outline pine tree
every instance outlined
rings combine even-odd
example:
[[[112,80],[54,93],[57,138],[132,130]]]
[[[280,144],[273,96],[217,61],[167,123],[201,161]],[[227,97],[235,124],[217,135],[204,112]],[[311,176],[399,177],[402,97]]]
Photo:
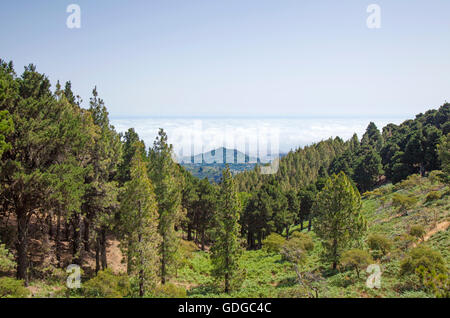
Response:
[[[316,220],[314,229],[316,234],[320,237],[322,243],[326,250],[327,259],[332,261],[333,269],[336,269],[342,251],[354,240],[359,239],[367,228],[366,222],[360,212],[361,204],[361,200],[359,192],[353,185],[345,173],[341,172],[328,178],[323,189],[318,195],[313,207]]]
[[[295,223],[295,220],[298,215],[300,211],[300,203],[299,197],[295,190],[291,189],[286,194],[287,203],[287,207],[285,217],[286,238],[289,238],[289,227]]]
[[[13,132],[14,128],[14,126],[11,118],[9,115],[8,111],[4,110],[6,111],[0,111],[0,158],[5,150],[10,149],[11,145],[10,144],[5,142],[5,136]]]
[[[127,181],[131,179],[130,171],[131,169],[131,162],[136,152],[135,146],[138,145],[140,140],[138,135],[132,127],[123,135],[123,146],[122,159],[118,167],[118,179],[121,186]],[[142,155],[146,157],[145,151],[141,151]],[[143,141],[140,142],[143,143]]]
[[[361,192],[369,191],[377,182],[379,178],[383,173],[381,157],[371,146],[364,146],[359,156],[356,160],[353,175],[353,179],[357,184]]]
[[[109,121],[107,110],[103,100],[98,97],[98,93],[95,87],[90,102],[89,111],[96,126],[97,133],[94,142],[90,148],[90,160],[91,170],[86,182],[89,186],[84,198],[85,202],[83,205],[85,237],[85,249],[89,250],[90,229],[94,227],[95,231],[96,271],[107,268],[106,241],[107,232],[113,226],[115,214],[119,206],[117,198],[118,192],[118,182],[116,181],[117,167],[120,161],[122,148],[119,135]],[[75,237],[73,241],[74,249],[74,253],[80,249],[81,231],[76,229],[81,229],[81,213],[75,213],[72,219]]]
[[[208,239],[208,231],[212,225],[216,208],[216,195],[214,186],[210,184],[207,178],[198,181],[196,192],[197,192],[196,197],[197,199],[194,203],[194,226],[196,233],[197,241],[200,241],[201,247],[203,251],[205,249],[205,245]]]
[[[123,236],[123,245],[126,246],[127,264],[127,271],[129,275],[137,275],[139,283],[139,296],[143,297],[147,289],[155,287],[156,283],[159,264],[158,248],[161,240],[158,230],[158,216],[157,205],[153,188],[147,173],[147,168],[142,155],[144,148],[142,144],[137,143],[133,146],[137,150],[131,162],[130,176],[131,180],[125,183],[123,192],[121,194],[120,217]],[[143,148],[139,151],[139,147]]]
[[[381,134],[376,125],[372,122],[370,122],[367,128],[365,133],[362,138],[361,143],[362,146],[369,146],[373,147],[376,151],[380,151],[383,145],[383,139]]]
[[[174,262],[179,245],[179,239],[176,234],[175,227],[182,219],[181,196],[181,191],[183,187],[183,179],[180,171],[176,164],[172,158],[172,145],[168,144],[166,134],[161,128],[156,139],[153,147],[149,152],[149,172],[151,180],[155,188],[155,192],[158,204],[159,220],[158,231],[162,238],[160,246],[160,269],[161,283],[165,285],[170,269]]]
[[[298,195],[299,197],[300,208],[299,210],[298,217],[300,224],[300,229],[303,230],[303,223],[305,220],[309,220],[308,225],[308,231],[312,230],[311,229],[312,223],[312,208],[314,201],[316,193],[315,188],[311,186],[304,189],[300,190]]]
[[[64,188],[59,181],[66,182],[79,173],[77,165],[73,163],[73,150],[83,148],[85,138],[80,138],[82,129],[80,114],[66,102],[59,100],[50,90],[50,83],[47,77],[37,72],[35,66],[31,65],[27,67],[21,77],[17,79],[11,63],[7,64],[0,60],[0,102],[2,109],[8,111],[14,124],[14,133],[6,136],[6,142],[12,146],[3,153],[1,175],[1,194],[2,208],[15,215],[17,222],[17,277],[27,284],[29,261],[28,257],[29,227],[33,214],[43,219],[55,200]],[[68,201],[77,200],[77,194]]]
[[[214,235],[214,243],[211,249],[211,259],[213,267],[212,274],[219,279],[224,279],[225,292],[228,293],[231,291],[235,279],[239,272],[239,258],[242,252],[241,242],[239,237],[240,233],[239,218],[241,208],[237,190],[228,165],[222,174],[222,180],[220,188],[218,207],[215,220]]]
[[[181,166],[180,167],[181,172],[183,175],[184,181],[184,186],[182,192],[182,200],[181,204],[183,209],[186,216],[183,220],[182,225],[183,230],[187,233],[187,240],[192,242],[193,238],[193,233],[196,227],[197,212],[196,208],[196,204],[198,200],[198,193],[197,189],[199,181],[199,179],[193,176],[191,173]]]

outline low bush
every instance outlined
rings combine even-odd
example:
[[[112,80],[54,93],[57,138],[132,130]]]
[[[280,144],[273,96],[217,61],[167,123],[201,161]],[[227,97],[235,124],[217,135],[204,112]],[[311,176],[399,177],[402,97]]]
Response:
[[[429,272],[434,272],[438,274],[446,272],[445,262],[440,252],[432,249],[426,246],[420,246],[411,250],[406,258],[401,262],[400,269],[400,274],[402,275],[415,274],[417,269],[420,267],[422,267]]]
[[[379,257],[385,256],[390,250],[392,245],[392,243],[389,239],[384,236],[380,234],[370,234],[368,238],[367,242],[370,249],[376,252],[374,256]]]
[[[425,231],[424,227],[420,225],[412,225],[409,231],[409,235],[413,236],[420,239],[424,239],[423,238],[426,232]]]
[[[411,195],[407,195],[399,193],[395,193],[392,198],[392,205],[398,209],[398,212],[403,213],[401,214],[406,215],[408,214],[408,210],[411,209],[417,202],[419,200],[415,197]]]
[[[275,233],[271,233],[271,234],[267,236],[265,240],[263,240],[263,249],[270,253],[279,253],[282,247],[285,243],[286,242],[285,238],[280,235]]]
[[[314,244],[313,240],[310,235],[300,232],[294,232],[290,240],[293,240],[302,247],[305,251],[309,251],[313,250],[314,246]]]
[[[186,289],[184,288],[171,283],[165,283],[167,284],[162,284],[157,286],[153,292],[151,294],[152,297],[159,298],[185,298],[186,296]]]
[[[130,284],[129,280],[127,276],[123,274],[117,275],[113,273],[110,269],[106,269],[98,272],[97,276],[91,279],[82,285],[82,293],[85,297],[96,298],[121,298],[129,295],[130,291]]]
[[[24,286],[24,284],[22,280],[17,280],[13,278],[7,277],[1,277],[0,280],[0,298],[23,298],[28,297],[30,293],[29,293],[28,289]]]
[[[430,191],[427,195],[425,201],[427,203],[428,203],[441,199],[442,195],[439,191]]]
[[[370,264],[373,262],[372,258],[368,252],[364,250],[357,249],[354,249],[346,251],[342,254],[340,262],[344,268],[346,267],[351,268],[355,270],[359,279],[360,276],[360,271],[364,269]]]
[[[407,233],[405,233],[395,238],[395,241],[399,249],[400,248],[402,250],[406,250],[411,244],[417,241],[416,237],[412,236]]]
[[[5,245],[1,244],[0,245],[0,272],[7,272],[14,269],[15,268],[15,264],[13,255],[6,249]]]

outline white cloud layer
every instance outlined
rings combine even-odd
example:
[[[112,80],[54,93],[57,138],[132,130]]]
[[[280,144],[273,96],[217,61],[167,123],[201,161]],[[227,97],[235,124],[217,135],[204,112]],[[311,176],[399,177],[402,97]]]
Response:
[[[356,133],[361,137],[370,121],[374,121],[379,129],[389,123],[399,124],[404,120],[397,118],[381,118],[373,120],[366,118],[270,118],[259,119],[237,118],[205,118],[201,119],[187,118],[112,118],[112,123],[118,132],[123,132],[133,127],[145,143],[147,147],[151,147],[157,135],[159,128],[163,128],[168,134],[169,142],[173,144],[176,156],[185,156],[194,155],[222,147],[239,150],[252,156],[258,156],[262,159],[278,153],[285,153],[290,150],[329,138],[338,136],[346,140]]]

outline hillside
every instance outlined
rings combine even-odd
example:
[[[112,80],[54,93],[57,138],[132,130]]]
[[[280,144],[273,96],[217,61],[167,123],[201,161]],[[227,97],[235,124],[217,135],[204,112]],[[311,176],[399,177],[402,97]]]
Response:
[[[247,155],[236,149],[229,149],[222,147],[190,157],[186,156],[178,160],[181,165],[194,176],[200,179],[206,178],[211,182],[219,183],[221,178],[222,170],[228,165],[232,173],[236,174],[244,171],[251,170],[260,162],[259,158]]]
[[[259,158],[249,156],[236,149],[229,149],[222,147],[203,153],[192,156],[188,156],[182,157],[179,161],[180,164],[215,164],[213,163],[222,164],[227,163],[231,164],[244,163],[257,163],[259,160]]]
[[[321,261],[322,246],[314,231],[300,230],[298,225],[290,228],[291,237],[297,233],[308,233],[313,239],[314,249],[310,251],[306,262],[302,267],[303,277],[312,277],[312,286],[319,297],[434,297],[433,293],[420,287],[413,275],[400,276],[400,264],[415,246],[428,246],[441,253],[446,263],[450,265],[450,187],[438,182],[434,176],[424,178],[414,175],[398,185],[388,184],[365,194],[363,200],[363,214],[368,222],[368,234],[362,243],[367,249],[367,237],[373,234],[381,234],[390,240],[393,245],[389,253],[374,262],[381,266],[381,288],[368,288],[365,283],[369,275],[363,271],[359,279],[353,270],[340,267],[338,271],[333,271]],[[301,286],[290,262],[285,260],[279,251],[269,251],[266,247],[260,250],[246,250],[240,261],[242,268],[246,269],[245,277],[241,288],[230,295],[223,294],[217,287],[210,273],[212,267],[208,250],[202,251],[194,243],[183,240],[182,249],[182,265],[170,280],[179,294],[189,297],[308,297],[308,290]],[[68,291],[59,281],[64,275],[58,272],[48,272],[43,279],[33,281],[28,288],[36,297],[64,297]],[[418,199],[416,204],[408,209],[408,215],[402,216],[392,202],[393,197],[398,193],[410,195]],[[112,260],[110,267],[115,273],[124,273],[125,269],[115,255],[121,256],[116,240],[108,240],[108,254]],[[408,236],[411,226],[422,224],[426,233],[423,239]],[[285,241],[284,237],[275,247],[280,248]],[[89,267],[92,271],[92,262],[87,261]],[[371,254],[376,255],[376,251],[372,250]]]
[[[37,297],[196,297],[207,296],[258,297],[413,296],[448,297],[448,234],[450,155],[450,103],[397,125],[389,124],[380,131],[372,121],[360,140],[355,133],[349,141],[335,137],[292,151],[282,158],[275,174],[264,174],[257,168],[237,174],[233,169],[246,169],[245,158],[237,152],[220,149],[208,158],[244,159],[244,163],[222,169],[219,183],[197,178],[173,158],[173,147],[165,130],[160,128],[151,148],[147,147],[133,128],[119,134],[110,122],[107,106],[94,87],[88,108],[83,108],[71,89],[71,82],[56,83],[54,92],[48,78],[30,64],[19,77],[12,64],[0,60],[0,199],[0,297]],[[380,289],[369,290],[364,286],[365,269],[383,267],[383,284]],[[223,166],[195,167],[217,182],[217,173]],[[67,285],[67,277],[77,283]],[[210,164],[224,165],[218,159]]]
[[[415,245],[428,246],[441,253],[447,264],[450,264],[450,188],[432,178],[424,178],[414,175],[399,185],[388,184],[364,195],[363,201],[363,213],[368,222],[368,232],[366,237],[376,233],[381,234],[390,240],[393,245],[390,253],[374,262],[382,266],[381,289],[366,288],[365,283],[368,275],[363,271],[359,280],[354,272],[340,267],[340,271],[334,272],[321,261],[322,246],[313,231],[309,233],[314,240],[314,247],[302,268],[304,275],[316,275],[313,285],[317,287],[319,297],[434,297],[433,293],[423,290],[412,276],[400,276],[400,264]],[[241,289],[233,293],[230,297],[307,297],[305,289],[300,286],[295,272],[289,262],[284,260],[280,252],[269,252],[264,248],[256,251],[245,251],[241,263],[247,274]],[[227,296],[216,288],[211,277],[208,273],[211,267],[208,253],[201,251],[191,252],[192,258],[180,271],[175,281],[178,285],[188,287],[187,294],[191,297],[222,297]],[[398,209],[391,204],[393,196],[399,193],[406,193],[417,198],[417,203],[409,209],[407,217],[399,215]],[[426,232],[423,240],[407,236],[412,226],[422,224]],[[297,226],[291,228],[291,235],[300,230]],[[439,198],[432,200],[433,193],[439,193]],[[367,240],[361,243],[367,248]],[[302,233],[308,233],[306,229]]]

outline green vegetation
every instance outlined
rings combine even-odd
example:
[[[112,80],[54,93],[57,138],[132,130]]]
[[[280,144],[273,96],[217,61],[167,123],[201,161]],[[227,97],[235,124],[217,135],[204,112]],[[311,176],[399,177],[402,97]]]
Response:
[[[334,175],[326,181],[325,186],[318,195],[313,208],[316,219],[316,222],[314,230],[321,239],[326,252],[325,258],[332,263],[333,269],[336,269],[341,254],[352,242],[361,238],[366,230],[366,222],[360,212],[361,206],[361,199],[358,191],[350,182],[344,172],[340,172],[339,175]]]
[[[120,298],[125,297],[129,295],[131,291],[130,281],[126,275],[115,275],[109,268],[103,271],[99,271],[95,277],[89,280],[82,285],[81,292],[83,296],[90,298]]]
[[[376,257],[380,254],[379,256],[385,256],[390,250],[392,246],[392,242],[384,236],[380,234],[375,233],[368,236],[367,243],[370,249],[376,252]]]
[[[430,272],[445,273],[446,269],[445,263],[440,253],[428,247],[419,246],[411,250],[406,258],[401,262],[400,267],[400,275],[415,274],[417,269],[421,267]]]
[[[148,177],[147,170],[141,151],[137,151],[131,162],[130,181],[126,182],[124,186],[124,190],[122,194],[120,212],[121,222],[120,222],[124,236],[124,245],[126,246],[127,264],[127,269],[128,275],[134,274],[138,276],[139,286],[139,296],[144,296],[146,290],[150,289],[156,286],[156,274],[159,261],[158,252],[158,248],[161,242],[161,238],[157,230],[158,225],[157,218],[157,204],[152,185]]]
[[[414,225],[410,227],[409,233],[410,235],[420,239],[423,239],[425,234],[425,230],[423,226],[419,225]]]
[[[368,267],[373,262],[372,258],[368,252],[363,250],[357,249],[350,249],[352,250],[345,251],[342,255],[340,262],[341,262],[342,266],[347,267],[349,267],[355,270],[357,274],[357,277],[360,278],[360,271]]]
[[[281,248],[282,248],[286,241],[286,239],[282,236],[276,233],[271,233],[271,234],[267,236],[263,242],[263,249],[267,251],[269,253],[275,253],[280,252]]]
[[[449,217],[450,205],[448,139],[450,104],[446,103],[437,110],[431,110],[399,125],[388,124],[381,131],[371,122],[361,140],[355,135],[346,142],[338,137],[326,140],[292,151],[282,158],[277,173],[270,175],[261,174],[261,167],[233,175],[231,168],[225,166],[217,183],[197,178],[174,160],[169,138],[162,128],[149,150],[131,127],[125,134],[118,134],[110,123],[106,105],[94,88],[87,108],[82,108],[80,97],[75,97],[69,81],[62,87],[58,81],[53,91],[47,77],[30,64],[19,77],[11,64],[0,61],[0,239],[4,244],[0,245],[0,297],[448,297],[450,249]],[[81,266],[81,289],[67,288],[65,270],[70,263]],[[369,264],[381,269],[381,283],[372,288],[365,283],[370,274],[366,272]]]
[[[231,173],[228,168],[223,171],[222,181],[219,192],[218,205],[214,227],[214,243],[211,249],[211,259],[213,267],[213,275],[219,279],[224,279],[224,287],[225,293],[229,293],[232,289],[236,289],[240,281],[240,270],[238,260],[242,252],[239,235],[240,227],[238,222],[239,218],[239,214],[241,209],[240,202]]]
[[[25,287],[23,281],[14,279],[9,277],[1,277],[0,280],[0,298],[24,298],[28,296],[29,295],[29,291]]]

